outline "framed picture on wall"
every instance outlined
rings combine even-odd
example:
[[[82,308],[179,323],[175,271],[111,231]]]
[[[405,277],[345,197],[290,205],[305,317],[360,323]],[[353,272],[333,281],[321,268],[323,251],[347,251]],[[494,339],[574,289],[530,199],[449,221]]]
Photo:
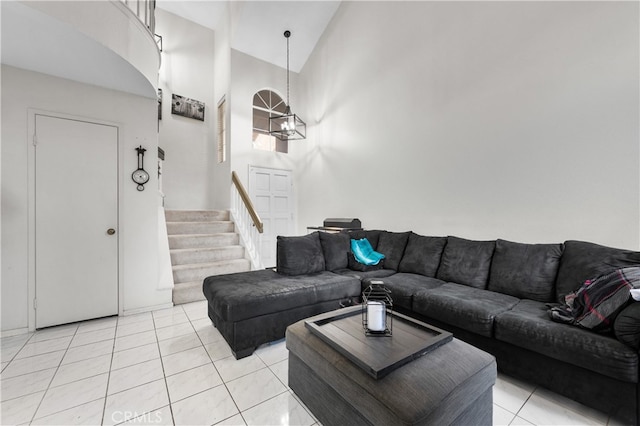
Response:
[[[172,94],[172,114],[173,114],[202,121],[204,120],[205,103],[199,101],[181,96],[180,95]]]

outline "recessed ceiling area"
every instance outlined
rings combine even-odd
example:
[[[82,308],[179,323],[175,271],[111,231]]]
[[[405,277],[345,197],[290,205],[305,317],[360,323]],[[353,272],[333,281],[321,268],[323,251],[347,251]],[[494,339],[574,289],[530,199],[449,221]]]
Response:
[[[231,48],[286,69],[286,40],[283,34],[285,30],[291,30],[290,45],[290,69],[295,72],[300,72],[314,48],[339,6],[341,1],[218,1],[214,0],[200,1],[156,0],[157,7],[216,31],[220,25],[220,19],[227,17],[226,7],[232,7],[232,21]]]

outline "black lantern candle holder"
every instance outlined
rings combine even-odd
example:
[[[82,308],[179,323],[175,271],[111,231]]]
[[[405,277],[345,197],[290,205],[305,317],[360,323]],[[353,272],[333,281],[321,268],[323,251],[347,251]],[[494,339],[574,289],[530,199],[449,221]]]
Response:
[[[377,280],[371,280],[369,286],[363,291],[362,298],[362,322],[365,335],[370,336],[392,336],[393,310],[393,303],[390,290],[385,287],[383,281]]]

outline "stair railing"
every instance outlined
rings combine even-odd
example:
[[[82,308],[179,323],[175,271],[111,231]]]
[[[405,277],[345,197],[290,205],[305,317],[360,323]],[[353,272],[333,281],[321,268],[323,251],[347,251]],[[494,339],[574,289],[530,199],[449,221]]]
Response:
[[[155,29],[155,0],[119,0],[123,3],[129,8],[150,31],[153,36]]]
[[[246,250],[251,263],[252,270],[265,269],[262,264],[260,251],[261,239],[261,235],[264,230],[264,226],[248,194],[235,171],[232,171],[231,200],[231,205],[230,212],[234,221],[236,228]]]

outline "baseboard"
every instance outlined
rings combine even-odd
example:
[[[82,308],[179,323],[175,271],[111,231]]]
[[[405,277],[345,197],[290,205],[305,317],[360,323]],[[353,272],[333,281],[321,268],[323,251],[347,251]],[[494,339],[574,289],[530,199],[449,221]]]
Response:
[[[0,331],[0,338],[10,337],[16,335],[25,334],[29,332],[29,330],[26,326],[25,328],[21,328],[3,331]]]
[[[124,311],[123,310],[122,316],[128,316],[146,312],[158,310],[171,308],[175,305],[171,302],[170,303],[160,304],[161,305],[156,305],[140,308]]]

